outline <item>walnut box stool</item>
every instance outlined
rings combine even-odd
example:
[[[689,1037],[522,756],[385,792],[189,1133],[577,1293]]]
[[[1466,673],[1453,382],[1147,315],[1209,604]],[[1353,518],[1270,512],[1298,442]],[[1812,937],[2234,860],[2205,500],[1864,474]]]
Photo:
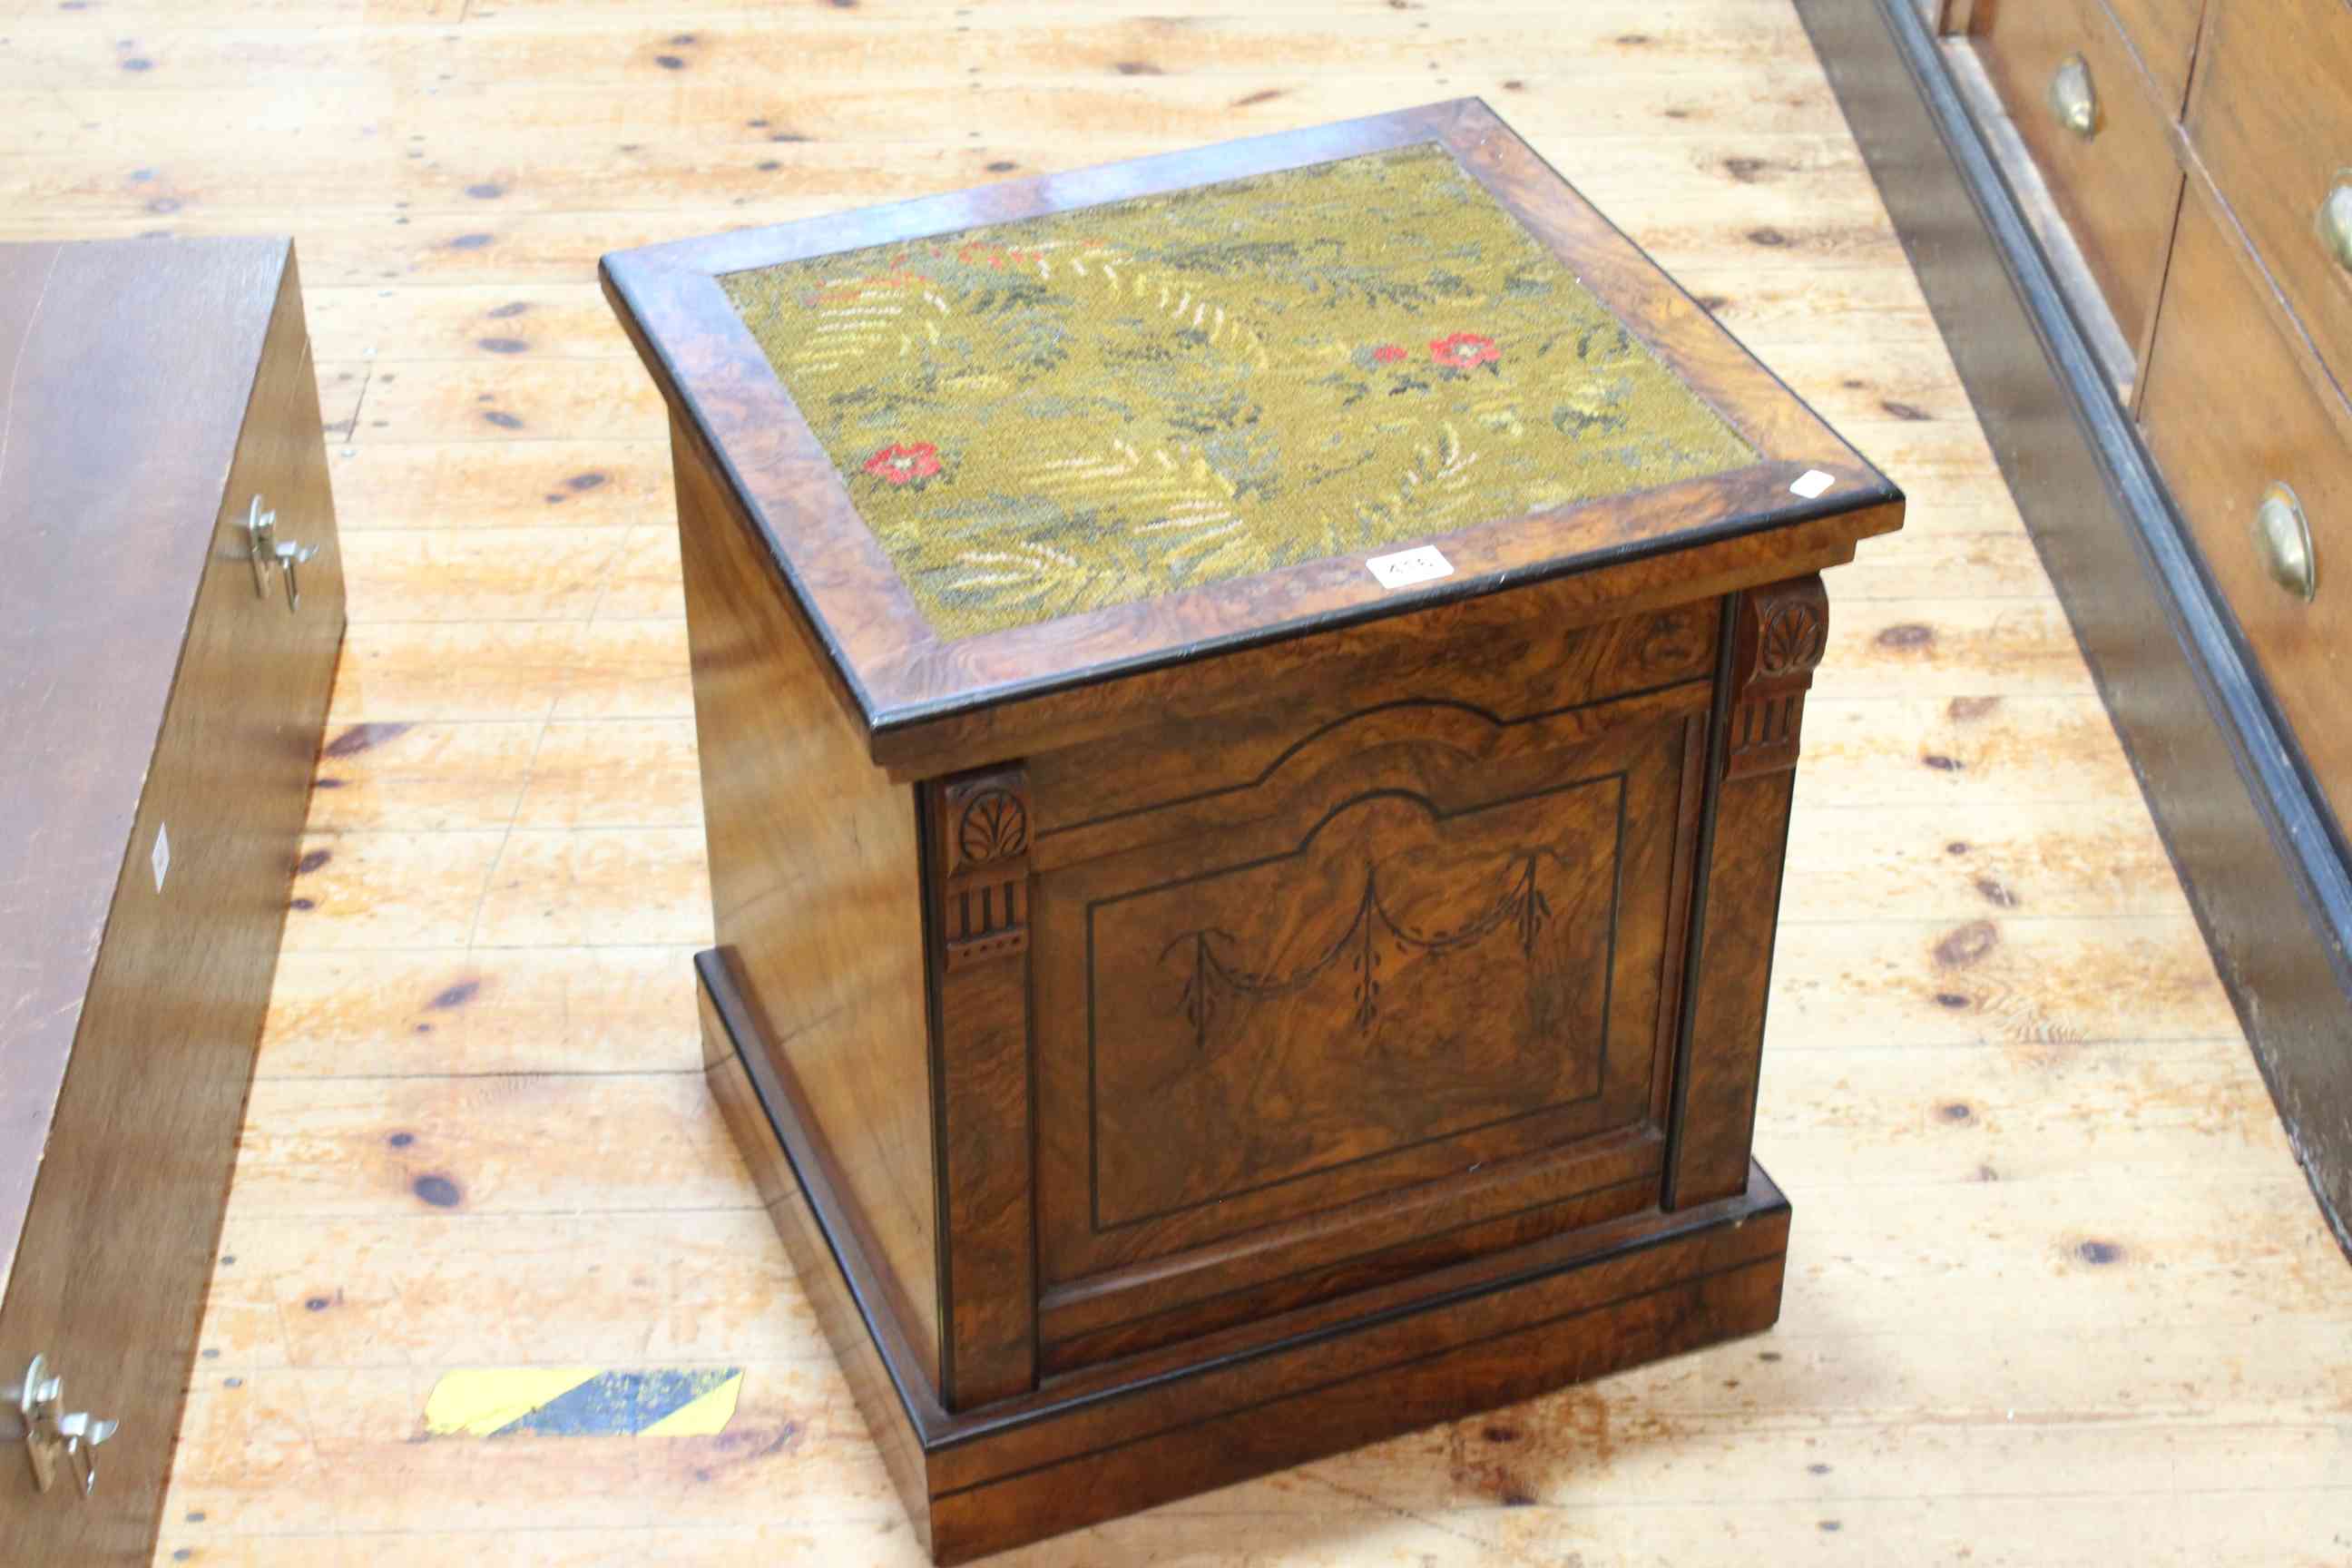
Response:
[[[698,960],[711,1080],[917,1525],[937,1561],[956,1562],[1773,1323],[1780,1298],[1789,1205],[1749,1156],[1759,1061],[1802,702],[1826,641],[1822,572],[1901,522],[1903,498],[1481,103],[1468,100],[606,258],[604,287],[669,402],[718,945]]]

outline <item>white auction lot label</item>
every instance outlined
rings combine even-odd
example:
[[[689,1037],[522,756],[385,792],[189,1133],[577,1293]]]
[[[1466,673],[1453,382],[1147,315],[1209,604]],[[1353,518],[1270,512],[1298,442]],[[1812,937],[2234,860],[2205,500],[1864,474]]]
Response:
[[[1372,574],[1385,588],[1395,589],[1451,575],[1454,568],[1435,546],[1423,546],[1412,550],[1369,559],[1367,564]]]

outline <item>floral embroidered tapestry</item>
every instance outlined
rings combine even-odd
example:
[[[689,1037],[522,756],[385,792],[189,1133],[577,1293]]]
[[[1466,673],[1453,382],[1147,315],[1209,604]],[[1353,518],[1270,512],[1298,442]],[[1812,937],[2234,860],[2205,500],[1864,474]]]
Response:
[[[953,639],[1123,604],[1321,557],[1377,550],[1543,509],[1718,472],[1756,460],[1754,451],[1438,146],[1430,144],[888,247],[732,273],[720,280],[938,637]]]

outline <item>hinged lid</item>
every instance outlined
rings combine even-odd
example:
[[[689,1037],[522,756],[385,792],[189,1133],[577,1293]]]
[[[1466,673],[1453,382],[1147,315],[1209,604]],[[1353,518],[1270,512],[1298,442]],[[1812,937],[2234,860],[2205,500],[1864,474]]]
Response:
[[[1478,101],[1468,100],[605,258],[605,286],[690,438],[709,452],[836,671],[880,757],[892,736],[1013,701],[1568,573],[1596,573],[1665,552],[1692,552],[1694,595],[1781,574],[1767,552],[1720,548],[1756,533],[1841,519],[1839,543],[1899,526],[1901,496]]]

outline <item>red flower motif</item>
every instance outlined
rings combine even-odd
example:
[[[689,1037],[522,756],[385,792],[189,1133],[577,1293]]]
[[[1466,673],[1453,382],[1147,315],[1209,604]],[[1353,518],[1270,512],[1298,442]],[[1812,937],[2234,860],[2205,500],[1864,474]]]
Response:
[[[866,471],[895,486],[930,477],[940,471],[941,466],[934,444],[922,443],[911,445],[892,444],[876,452],[864,466]]]
[[[1430,343],[1431,358],[1439,365],[1453,369],[1469,370],[1480,363],[1499,361],[1499,350],[1491,339],[1473,333],[1458,332]]]
[[[1374,350],[1372,357],[1375,362],[1381,363],[1392,363],[1408,358],[1407,351],[1400,345],[1390,343],[1381,345]]]

